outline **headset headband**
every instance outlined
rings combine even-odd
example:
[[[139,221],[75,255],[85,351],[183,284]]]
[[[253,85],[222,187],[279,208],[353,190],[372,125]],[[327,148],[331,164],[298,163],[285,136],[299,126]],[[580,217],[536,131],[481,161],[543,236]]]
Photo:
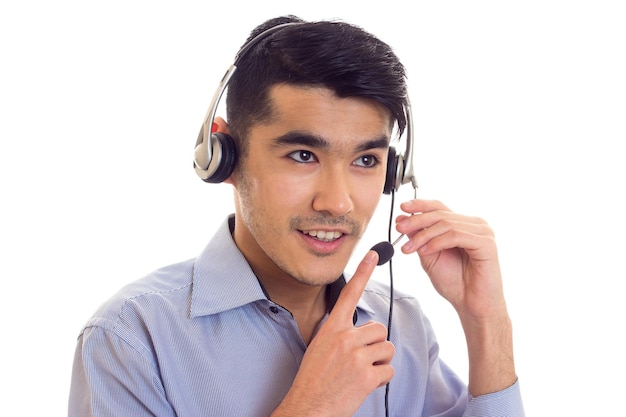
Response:
[[[219,103],[241,59],[253,48],[270,35],[289,26],[301,25],[305,22],[290,22],[271,27],[257,35],[244,45],[237,54],[233,63],[227,70],[220,82],[213,96],[207,111],[197,139],[194,158],[194,168],[198,176],[206,182],[221,182],[230,176],[236,162],[236,150],[231,138],[226,135],[212,132],[212,127]],[[413,188],[417,189],[417,182],[414,176],[413,167],[413,127],[410,102],[407,96],[404,112],[406,120],[405,134],[406,140],[406,146],[404,154],[396,155],[394,147],[390,147],[390,157],[388,161],[387,176],[384,193],[388,194],[393,191],[397,191],[402,184],[412,183]]]

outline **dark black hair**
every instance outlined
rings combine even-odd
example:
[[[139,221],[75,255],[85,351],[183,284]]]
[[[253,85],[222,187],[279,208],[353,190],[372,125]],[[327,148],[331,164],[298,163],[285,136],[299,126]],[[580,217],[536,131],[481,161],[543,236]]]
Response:
[[[230,81],[227,94],[227,116],[232,135],[236,138],[241,152],[245,153],[245,136],[252,125],[270,119],[272,110],[269,95],[270,88],[277,84],[285,84],[329,88],[339,97],[360,97],[374,100],[388,109],[401,134],[406,125],[405,107],[407,103],[406,74],[404,68],[390,46],[359,27],[341,21],[328,21],[306,22],[294,16],[285,16],[266,21],[253,30],[246,44],[257,35],[276,25],[294,22],[299,24],[286,26],[266,37],[240,57],[237,70]]]

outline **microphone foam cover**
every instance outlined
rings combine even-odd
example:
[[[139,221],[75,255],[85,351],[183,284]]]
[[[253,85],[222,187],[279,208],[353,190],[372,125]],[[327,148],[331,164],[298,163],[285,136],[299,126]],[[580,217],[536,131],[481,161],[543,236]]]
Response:
[[[386,241],[382,241],[373,246],[371,249],[377,252],[379,256],[379,259],[377,265],[383,265],[391,259],[394,254],[394,248],[392,244]]]

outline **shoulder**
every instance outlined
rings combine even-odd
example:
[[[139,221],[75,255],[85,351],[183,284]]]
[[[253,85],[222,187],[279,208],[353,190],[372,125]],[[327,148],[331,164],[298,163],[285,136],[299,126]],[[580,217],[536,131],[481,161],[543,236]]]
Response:
[[[180,305],[181,300],[183,305],[188,305],[184,301],[190,297],[193,276],[194,258],[182,262],[166,266],[156,270],[141,278],[126,285],[102,304],[88,322],[87,326],[101,326],[110,329],[125,318],[125,316],[130,315],[139,317],[163,313],[169,308]]]
[[[370,280],[365,289],[361,298],[364,303],[364,307],[369,307],[376,316],[383,317],[387,317],[389,309],[391,296],[393,299],[393,315],[397,318],[403,317],[409,321],[415,323],[428,321],[417,298],[402,291],[395,288],[392,293],[390,286],[379,281],[374,280]]]
[[[415,308],[421,310],[418,300],[415,297],[395,288],[393,290],[393,294],[389,285],[375,280],[370,280],[367,285],[363,293],[363,299],[368,302],[381,302],[388,306],[390,300],[393,296],[394,304],[399,304],[406,305],[410,308]]]
[[[359,319],[362,323],[371,320],[377,321],[389,326],[389,315],[392,311],[393,330],[390,329],[392,340],[397,347],[420,346],[420,350],[415,351],[421,358],[428,357],[430,348],[436,344],[436,337],[429,320],[416,297],[394,288],[392,295],[389,285],[371,279],[364,291],[359,306],[363,315]],[[390,310],[391,296],[394,304]]]

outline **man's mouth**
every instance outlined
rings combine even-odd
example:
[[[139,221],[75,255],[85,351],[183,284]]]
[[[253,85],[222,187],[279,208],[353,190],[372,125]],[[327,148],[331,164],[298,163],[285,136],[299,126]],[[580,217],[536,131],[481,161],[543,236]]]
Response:
[[[312,237],[318,240],[325,242],[331,242],[336,240],[343,236],[343,233],[336,231],[312,230],[306,231],[302,230],[301,233]]]

